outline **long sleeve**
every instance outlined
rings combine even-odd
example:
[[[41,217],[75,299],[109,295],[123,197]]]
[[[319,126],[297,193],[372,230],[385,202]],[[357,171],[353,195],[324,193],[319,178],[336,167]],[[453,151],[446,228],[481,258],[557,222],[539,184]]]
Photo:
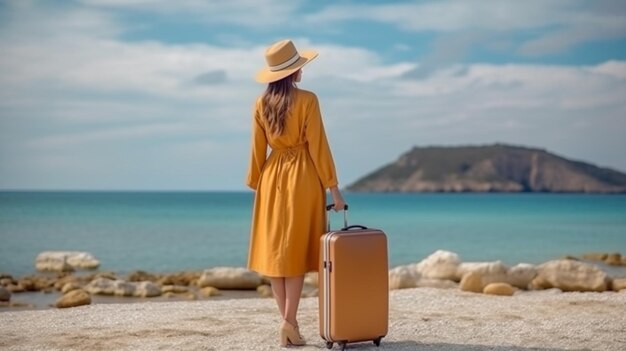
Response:
[[[308,149],[322,184],[325,189],[338,185],[337,175],[329,144],[326,136],[318,101],[316,96],[314,96],[308,108],[305,133],[308,144]]]
[[[246,185],[255,191],[257,189],[261,172],[265,163],[267,154],[267,140],[264,128],[262,123],[259,109],[261,107],[257,101],[253,115],[252,121],[251,146],[251,150],[248,171]]]

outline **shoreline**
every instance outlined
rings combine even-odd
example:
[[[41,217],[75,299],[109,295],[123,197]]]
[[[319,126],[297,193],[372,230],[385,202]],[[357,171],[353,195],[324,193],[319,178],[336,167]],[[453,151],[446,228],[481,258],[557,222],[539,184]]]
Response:
[[[215,267],[199,271],[185,271],[165,273],[149,272],[138,270],[122,274],[108,271],[98,271],[99,262],[88,253],[72,252],[84,260],[73,262],[77,267],[69,267],[66,261],[60,260],[66,252],[46,252],[50,255],[41,267],[69,269],[70,272],[43,271],[17,278],[5,273],[0,273],[0,312],[55,309],[72,290],[82,296],[62,305],[66,307],[90,304],[131,304],[149,302],[174,302],[198,300],[238,300],[272,296],[268,279],[241,267]],[[512,295],[518,291],[532,293],[554,288],[564,291],[626,291],[626,258],[617,253],[589,253],[580,258],[568,256],[539,265],[522,264],[508,266],[500,261],[478,262],[462,262],[456,253],[439,249],[418,263],[393,267],[389,271],[390,290],[425,287],[486,293],[487,286],[493,283],[507,286],[498,288],[496,293]],[[317,296],[317,273],[307,273],[302,297]],[[80,268],[88,263],[93,267],[96,261],[95,269]]]
[[[626,342],[626,292],[584,293],[577,292],[558,294],[550,290],[535,292],[519,292],[509,297],[475,294],[452,289],[416,288],[390,291],[389,334],[381,341],[386,350],[521,351],[601,350],[605,351],[622,350]],[[272,299],[255,298],[205,301],[156,302],[137,304],[99,304],[61,310],[55,309],[36,311],[9,312],[2,314],[5,323],[0,323],[0,350],[43,350],[148,350],[165,349],[190,350],[277,350],[279,320],[276,306]],[[298,317],[307,345],[297,349],[305,351],[324,349],[324,343],[318,333],[317,298],[302,298]],[[370,343],[348,345],[352,349],[379,350]]]

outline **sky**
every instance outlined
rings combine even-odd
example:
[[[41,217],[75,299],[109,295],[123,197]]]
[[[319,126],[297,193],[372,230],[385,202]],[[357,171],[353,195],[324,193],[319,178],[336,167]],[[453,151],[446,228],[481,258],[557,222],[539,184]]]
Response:
[[[263,51],[274,42],[289,37],[299,50],[314,49],[321,55],[304,68],[300,88],[316,92],[342,187],[394,160],[414,146],[488,145],[497,142],[545,149],[558,155],[626,172],[626,2],[601,0],[319,1],[238,0],[222,1],[178,0],[90,0],[56,1],[0,0],[0,189],[99,190],[244,190],[249,153],[253,101],[266,88],[252,79],[265,64]]]

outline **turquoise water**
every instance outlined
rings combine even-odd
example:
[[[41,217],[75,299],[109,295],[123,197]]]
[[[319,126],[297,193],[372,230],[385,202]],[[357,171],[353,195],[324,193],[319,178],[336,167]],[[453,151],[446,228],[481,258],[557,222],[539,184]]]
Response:
[[[219,265],[245,266],[253,196],[252,192],[0,192],[0,272],[22,275],[34,272],[34,260],[39,252],[47,250],[74,250],[91,252],[102,262],[101,269],[124,273],[137,269],[168,272],[190,269],[197,270]],[[384,229],[388,236],[391,266],[416,262],[439,248],[457,252],[463,261],[502,260],[510,265],[522,262],[539,263],[568,254],[579,254],[590,251],[626,252],[626,195],[536,194],[383,194],[345,193],[345,197],[350,206],[349,223]],[[330,220],[335,229],[342,224],[342,215],[333,213]]]

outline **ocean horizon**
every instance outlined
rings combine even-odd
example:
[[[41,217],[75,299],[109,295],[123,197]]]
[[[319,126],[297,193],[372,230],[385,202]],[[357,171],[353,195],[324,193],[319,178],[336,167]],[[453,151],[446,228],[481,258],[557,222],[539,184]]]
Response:
[[[102,261],[99,270],[126,273],[135,270],[155,272],[173,272],[187,270],[200,270],[217,266],[246,266],[253,195],[250,191],[0,191],[0,271],[18,276],[35,273],[34,261],[38,253],[49,250],[88,251]],[[457,253],[463,262],[500,260],[507,264],[528,263],[537,264],[568,255],[581,255],[587,252],[626,252],[626,195],[522,193],[362,193],[344,192],[348,205],[348,222],[383,230],[388,235],[390,267],[417,262],[440,248]],[[342,213],[329,212],[332,229],[339,229],[343,224]],[[626,267],[609,268],[614,275],[626,276]]]

